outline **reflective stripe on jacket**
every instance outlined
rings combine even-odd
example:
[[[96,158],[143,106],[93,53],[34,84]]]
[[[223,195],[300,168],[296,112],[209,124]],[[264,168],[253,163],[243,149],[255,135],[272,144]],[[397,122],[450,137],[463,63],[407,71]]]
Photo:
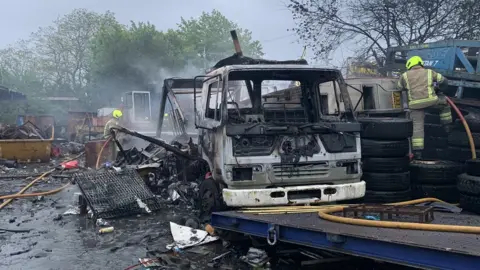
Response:
[[[445,80],[442,75],[434,71],[429,69],[425,69],[420,66],[416,66],[402,74],[398,82],[398,88],[401,90],[407,90],[408,96],[408,102],[409,106],[419,106],[423,104],[431,104],[435,103],[438,99],[434,87],[434,83],[442,84]]]

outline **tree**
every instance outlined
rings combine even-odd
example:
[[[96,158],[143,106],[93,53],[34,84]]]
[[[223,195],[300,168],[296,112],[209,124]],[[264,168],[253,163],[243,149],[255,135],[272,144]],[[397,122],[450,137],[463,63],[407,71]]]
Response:
[[[88,84],[89,78],[89,66],[91,59],[90,42],[97,32],[102,26],[117,23],[112,13],[99,14],[82,9],[75,9],[70,13],[54,21],[52,26],[40,28],[37,32],[33,33],[32,37],[35,47],[37,55],[41,60],[42,69],[45,78],[54,90],[58,92],[63,92],[68,91],[69,95],[82,96],[82,89]]]
[[[195,59],[195,65],[204,67],[208,67],[213,63],[219,60],[232,55],[234,53],[233,44],[230,35],[230,30],[236,30],[241,44],[244,55],[252,57],[259,57],[264,55],[261,44],[258,40],[252,40],[252,32],[248,30],[240,28],[237,24],[229,20],[217,10],[214,10],[210,13],[203,12],[201,16],[197,19],[192,18],[188,20],[181,18],[181,22],[178,26],[178,32],[186,47],[186,51],[187,55]]]
[[[185,67],[186,63],[183,52],[183,45],[176,31],[170,30],[166,32],[161,32],[156,30],[155,26],[149,23],[132,23],[129,27],[119,24],[103,27],[95,37],[92,43],[93,58],[92,61],[92,78],[95,85],[91,92],[93,98],[105,101],[105,96],[119,96],[118,94],[126,91],[147,89],[149,85],[161,79],[159,74],[161,70],[165,70],[170,73],[180,70]]]
[[[10,46],[0,51],[0,84],[14,90],[16,90],[28,95],[37,97],[40,96],[45,95],[46,91],[44,81],[42,75],[39,71],[39,60],[32,49],[29,47],[29,43],[25,41],[21,41],[12,46]]]
[[[340,44],[348,42],[357,47],[356,56],[363,60],[373,58],[380,68],[385,65],[386,48],[393,46],[401,46],[428,42],[451,38],[469,38],[478,37],[480,22],[478,17],[480,2],[471,0],[459,0],[455,1],[441,0],[404,0],[400,1],[388,0],[290,0],[288,7],[291,11],[297,24],[294,30],[303,41],[314,50],[317,58],[327,57],[338,48]],[[468,9],[473,10],[469,13],[465,13]]]

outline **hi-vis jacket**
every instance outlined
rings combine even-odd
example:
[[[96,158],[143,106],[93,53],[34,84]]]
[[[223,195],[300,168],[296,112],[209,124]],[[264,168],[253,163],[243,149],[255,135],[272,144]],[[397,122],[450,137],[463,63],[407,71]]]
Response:
[[[399,90],[407,90],[408,94],[408,102],[409,108],[414,109],[422,109],[436,104],[438,100],[438,97],[435,92],[434,85],[435,82],[440,85],[444,85],[446,83],[446,79],[440,74],[432,70],[424,68],[420,66],[416,66],[402,74],[398,82],[398,86]]]
[[[114,127],[119,127],[119,121],[117,119],[113,118],[112,118],[105,124],[104,131],[104,138],[107,138],[111,136],[110,129]]]

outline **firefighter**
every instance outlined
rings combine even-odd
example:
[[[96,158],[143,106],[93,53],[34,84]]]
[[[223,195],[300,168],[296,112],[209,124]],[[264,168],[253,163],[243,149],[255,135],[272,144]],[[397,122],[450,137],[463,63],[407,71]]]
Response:
[[[446,100],[445,96],[437,91],[444,88],[448,85],[447,79],[440,74],[430,69],[425,69],[423,60],[418,56],[414,56],[407,60],[406,66],[407,71],[402,74],[398,82],[398,88],[402,91],[407,91],[408,101],[408,106],[410,110],[410,117],[413,122],[413,127],[412,148],[415,159],[421,159],[421,153],[424,148],[424,121],[426,108],[436,108],[440,110],[440,119],[446,131],[449,132],[452,119],[451,109]]]
[[[112,119],[111,119],[105,124],[104,131],[104,137],[105,139],[109,139],[111,137],[111,133],[110,129],[116,127],[120,127],[121,125],[121,121],[123,114],[121,110],[115,109],[112,113]],[[115,145],[116,146],[111,148],[111,152],[110,159],[113,161],[117,160],[116,159],[117,154],[119,150],[117,146]],[[121,139],[119,138],[117,137],[117,139]]]

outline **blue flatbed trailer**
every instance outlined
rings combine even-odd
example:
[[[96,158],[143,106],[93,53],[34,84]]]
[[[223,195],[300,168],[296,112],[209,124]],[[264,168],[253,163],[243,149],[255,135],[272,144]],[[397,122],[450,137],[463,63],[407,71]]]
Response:
[[[284,242],[326,250],[345,254],[414,267],[428,269],[480,269],[480,235],[472,234],[393,229],[360,226],[330,222],[319,218],[318,213],[284,214],[250,214],[233,211],[217,212],[212,214],[212,227],[268,239],[272,242]],[[440,224],[475,226],[480,226],[480,216],[435,212],[435,219],[433,223]]]

